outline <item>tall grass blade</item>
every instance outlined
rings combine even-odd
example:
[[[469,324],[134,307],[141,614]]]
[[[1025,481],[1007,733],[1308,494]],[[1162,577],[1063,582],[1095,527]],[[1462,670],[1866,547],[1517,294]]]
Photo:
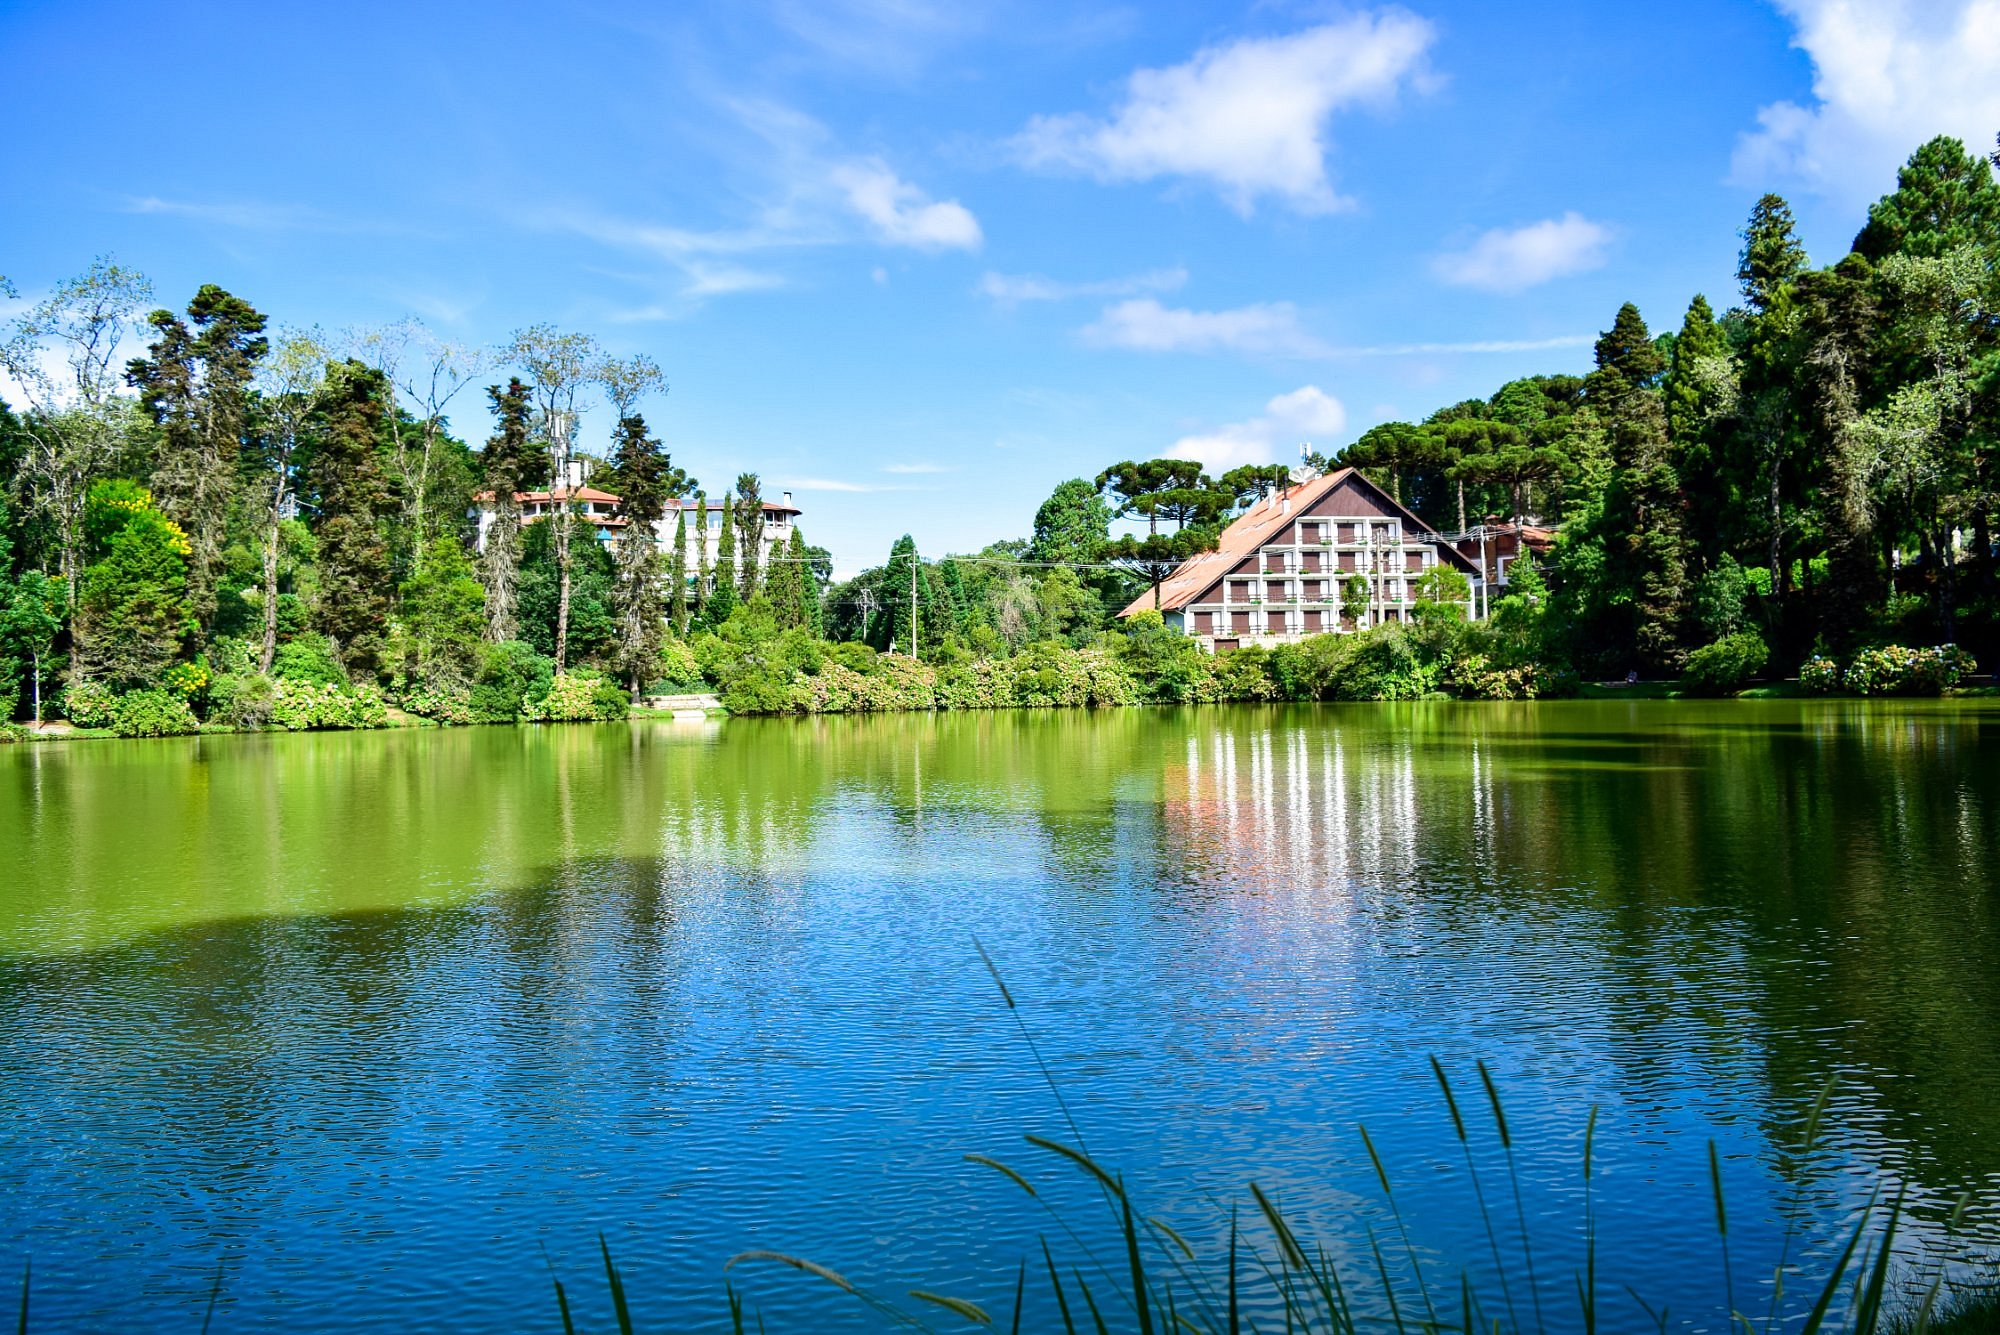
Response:
[[[1039,1240],[1052,1286],[1063,1322],[1066,1335],[1075,1335],[1075,1328],[1061,1279],[1055,1267],[1044,1237]]]
[[[1507,1165],[1509,1179],[1517,1210],[1517,1215],[1532,1304],[1538,1329],[1547,1329],[1540,1302],[1539,1286],[1532,1254],[1532,1243],[1525,1217],[1525,1212],[1511,1139],[1497,1087],[1483,1059],[1476,1062],[1477,1070],[1491,1104]]]
[[[1046,1062],[1041,1053],[997,967],[975,934],[973,943],[993,978],[1037,1066],[1039,1072],[1055,1099],[1065,1122],[1078,1145],[1087,1149],[1087,1142]]]
[[[943,1307],[971,1322],[982,1325],[992,1325],[991,1316],[977,1305],[965,1300],[921,1290],[909,1290],[909,1297]]]
[[[1581,1309],[1586,1335],[1596,1335],[1596,1314],[1595,1261],[1596,1239],[1592,1173],[1594,1138],[1598,1109],[1593,1104],[1587,1119],[1583,1151],[1584,1198],[1586,1233],[1585,1274],[1579,1282]]]
[[[1372,1226],[1366,1229],[1370,1249],[1376,1263],[1384,1292],[1390,1307],[1392,1321],[1399,1335],[1406,1335],[1405,1329],[1395,1291],[1395,1287],[1388,1270]]]
[[[1433,1328],[1438,1327],[1438,1319],[1420,1263],[1382,1161],[1373,1144],[1365,1125],[1359,1125],[1358,1130],[1377,1174],[1406,1252],[1425,1310],[1428,1323]]]
[[[600,1245],[620,1335],[633,1335],[633,1324],[622,1280],[608,1252],[608,1242],[600,1232]]]
[[[1801,1329],[1801,1335],[1816,1335],[1823,1323],[1841,1283],[1842,1279],[1872,1215],[1875,1201],[1871,1198],[1846,1246],[1840,1255],[1819,1297]]]
[[[1120,1179],[1117,1189],[1123,1208],[1122,1219],[1132,1284],[1134,1305],[1138,1313],[1140,1335],[1152,1335],[1153,1327],[1150,1301],[1139,1244],[1138,1234],[1132,1213],[1130,1199]]]
[[[767,1260],[777,1262],[828,1281],[849,1294],[859,1295],[859,1290],[841,1275],[826,1267],[810,1261],[783,1253],[766,1250],[751,1250],[736,1254],[724,1266],[725,1272],[743,1261]]]
[[[1104,1186],[1117,1195],[1123,1196],[1123,1187],[1116,1178],[1082,1151],[1029,1133],[1025,1138],[1029,1143],[1062,1155],[1095,1176]]]
[[[732,1285],[725,1284],[725,1291],[730,1310],[733,1335],[745,1335],[742,1297],[734,1289]]]
[[[970,1153],[963,1156],[966,1161],[989,1167],[1001,1173],[1010,1179],[1031,1197],[1037,1196],[1035,1189],[1022,1175],[1008,1166],[990,1157],[974,1153]]]
[[[1020,1335],[1024,1303],[1025,1281],[1025,1260],[1020,1263],[1017,1273],[1017,1285],[1014,1300],[1014,1309],[1010,1328],[1012,1335]]]
[[[1804,1164],[1811,1154],[1819,1125],[1837,1082],[1837,1076],[1829,1076],[1809,1110],[1795,1164],[1795,1179],[1792,1202],[1787,1210],[1779,1257],[1775,1271],[1772,1299],[1768,1309],[1765,1327],[1766,1335],[1775,1329],[1784,1287],[1784,1275],[1804,1195]]]
[[[576,1335],[572,1313],[564,1286],[557,1274],[544,1244],[540,1247],[555,1290],[560,1314],[562,1318],[565,1335]]]
[[[1489,1245],[1502,1295],[1510,1321],[1517,1332],[1521,1329],[1507,1277],[1508,1271],[1500,1255],[1497,1236],[1483,1192],[1483,1188],[1471,1151],[1465,1125],[1447,1077],[1438,1058],[1432,1054],[1430,1062],[1446,1101],[1466,1162]]]
[[[1871,1277],[1857,1316],[1856,1329],[1859,1335],[1873,1335],[1879,1324],[1882,1312],[1882,1305],[1894,1238],[1907,1192],[1907,1182],[1899,1187],[1897,1196],[1891,1207]]]
[[[1091,1316],[1098,1335],[1110,1335],[1107,1326],[1095,1302],[1088,1285],[1080,1273],[1073,1269],[1073,1277],[1078,1284],[1088,1310]]]
[[[24,1263],[24,1273],[19,1308],[18,1335],[27,1335],[30,1306],[31,1274],[32,1261],[30,1256]]]
[[[1716,1220],[1720,1239],[1725,1275],[1725,1295],[1728,1312],[1733,1313],[1737,1310],[1733,1295],[1733,1266],[1730,1255],[1726,1209],[1720,1174],[1718,1153],[1713,1138],[1708,1141],[1708,1161]]]
[[[1307,1269],[1303,1252],[1277,1208],[1256,1183],[1252,1181],[1250,1188],[1254,1199],[1272,1228],[1279,1242],[1282,1256],[1290,1268],[1301,1270]]]
[[[1238,1232],[1237,1208],[1232,1202],[1227,1264],[1227,1335],[1241,1335],[1237,1270]]]

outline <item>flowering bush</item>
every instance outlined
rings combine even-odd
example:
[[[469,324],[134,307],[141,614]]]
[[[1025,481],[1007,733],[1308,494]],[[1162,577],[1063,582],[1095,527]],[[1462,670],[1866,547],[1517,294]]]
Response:
[[[73,684],[65,691],[62,706],[65,715],[75,726],[83,728],[101,728],[110,726],[117,695],[108,685],[94,681],[80,681]]]
[[[177,693],[191,701],[201,697],[208,689],[212,678],[206,661],[198,660],[191,662],[182,662],[171,665],[160,675],[160,684],[163,689]]]
[[[1841,672],[1837,663],[1831,658],[1815,654],[1801,666],[1799,678],[1801,689],[1808,694],[1826,695],[1836,692],[1841,686]]]
[[[275,686],[273,680],[253,670],[242,673],[218,673],[211,678],[208,689],[207,718],[212,721],[240,728],[262,728],[270,722],[275,701]]]
[[[542,698],[524,703],[522,717],[526,721],[606,721],[626,718],[630,711],[629,697],[616,684],[596,675],[582,672],[564,672],[555,675],[546,694]]]
[[[448,725],[465,725],[479,721],[468,695],[435,686],[426,686],[404,692],[399,698],[400,707],[409,713]]]
[[[1863,651],[1855,656],[1842,678],[1845,688],[1859,695],[1936,695],[1946,688],[1958,684],[1976,665],[1968,653],[1956,646],[1920,649],[1892,645]]]
[[[1542,670],[1536,665],[1501,666],[1494,664],[1486,654],[1473,653],[1454,661],[1448,670],[1446,680],[1452,692],[1466,699],[1504,700],[1533,699],[1542,693],[1544,683]]]
[[[120,737],[157,737],[195,733],[200,727],[185,697],[171,691],[156,689],[129,693],[118,697],[111,708],[110,727]]]
[[[286,730],[297,731],[313,729],[354,729],[384,727],[388,722],[386,705],[377,691],[367,687],[342,688],[334,685],[282,678],[275,681],[270,710],[271,721]]]

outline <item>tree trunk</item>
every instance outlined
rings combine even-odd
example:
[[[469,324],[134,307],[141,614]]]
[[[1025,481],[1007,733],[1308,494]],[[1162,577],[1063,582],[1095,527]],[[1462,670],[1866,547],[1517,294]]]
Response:
[[[1461,534],[1467,531],[1467,517],[1465,499],[1465,485],[1463,479],[1459,479],[1456,484],[1457,511],[1458,517],[1458,529]]]
[[[280,526],[280,506],[274,503],[271,513],[263,557],[263,629],[259,671],[263,674],[268,674],[274,661],[277,625],[277,579]]]
[[[1772,460],[1767,513],[1770,530],[1769,547],[1772,587],[1777,598],[1782,599],[1788,587],[1788,573],[1785,569],[1782,554],[1782,518],[1780,477],[1777,459]]]
[[[567,632],[571,594],[570,540],[568,503],[566,499],[555,512],[557,553],[559,572],[559,598],[555,645],[556,670],[560,673],[567,669]]]

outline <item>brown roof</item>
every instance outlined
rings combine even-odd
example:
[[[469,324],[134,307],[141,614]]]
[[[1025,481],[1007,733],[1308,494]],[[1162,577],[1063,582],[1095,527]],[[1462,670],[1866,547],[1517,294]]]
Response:
[[[1259,551],[1287,525],[1310,514],[1311,507],[1350,480],[1368,489],[1385,512],[1402,518],[1405,531],[1437,543],[1441,550],[1473,574],[1478,567],[1451,548],[1422,520],[1353,468],[1342,468],[1268,495],[1231,523],[1220,536],[1217,550],[1190,558],[1160,585],[1158,607],[1162,611],[1182,608],[1220,580],[1235,564]],[[1149,587],[1118,614],[1122,618],[1155,607],[1154,591]]]

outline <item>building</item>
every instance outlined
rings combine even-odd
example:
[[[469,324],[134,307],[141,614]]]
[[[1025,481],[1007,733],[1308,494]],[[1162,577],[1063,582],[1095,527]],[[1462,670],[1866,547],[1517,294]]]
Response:
[[[557,489],[515,493],[524,525],[542,521],[564,505],[569,506],[579,534],[587,527],[598,541],[615,551],[631,522],[621,513],[619,495],[584,484]],[[712,568],[718,557],[727,499],[710,502],[706,527],[698,527],[698,501],[678,499],[668,501],[665,515],[654,528],[653,539],[663,552],[671,552],[680,512],[687,513],[687,562],[690,573],[698,569],[704,554]],[[797,517],[801,514],[788,490],[779,502],[764,501],[764,525],[759,555],[759,567],[767,569],[773,550],[789,544]],[[483,551],[496,514],[491,491],[476,496],[476,547]]]
[[[1537,565],[1544,564],[1555,539],[1555,530],[1530,524],[1505,522],[1496,516],[1489,516],[1472,532],[1459,537],[1455,545],[1458,552],[1482,568],[1484,586],[1488,596],[1496,596],[1509,584],[1508,567],[1525,551],[1531,554]]]
[[[1165,620],[1217,652],[1251,644],[1273,645],[1309,636],[1405,620],[1416,601],[1416,582],[1441,565],[1461,572],[1475,587],[1466,612],[1477,613],[1479,568],[1382,489],[1350,467],[1303,479],[1260,500],[1222,532],[1217,551],[1191,558],[1158,587],[1158,606]],[[1357,617],[1345,612],[1345,590],[1357,577],[1366,583],[1367,604]],[[1155,606],[1155,590],[1149,589],[1119,613],[1126,618]]]

